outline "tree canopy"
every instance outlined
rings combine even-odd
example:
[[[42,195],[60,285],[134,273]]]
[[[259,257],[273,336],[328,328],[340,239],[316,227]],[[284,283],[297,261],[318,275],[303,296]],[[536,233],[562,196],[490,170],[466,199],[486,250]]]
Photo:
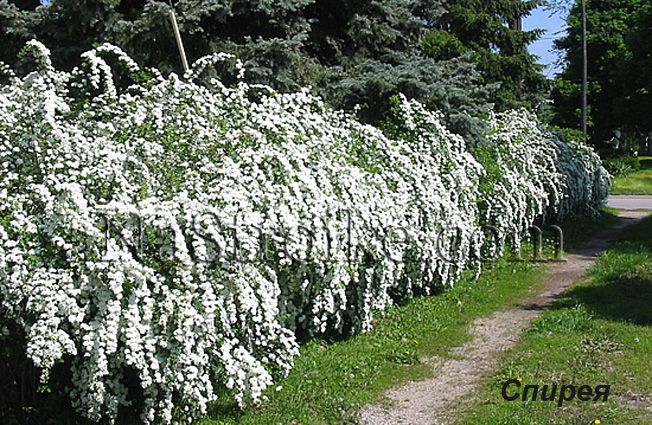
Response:
[[[433,57],[442,59],[457,53],[473,51],[473,59],[486,83],[497,83],[490,99],[500,109],[538,105],[547,94],[548,84],[541,72],[542,68],[528,51],[527,46],[536,40],[541,34],[541,30],[523,31],[520,21],[542,3],[537,0],[524,1],[504,0],[491,1],[473,0],[447,0],[445,13],[435,25],[437,29],[430,32],[426,39],[426,51]]]
[[[648,1],[636,0],[588,0],[587,5],[587,29],[589,93],[589,135],[596,144],[601,145],[620,131],[628,138],[634,138],[652,130],[649,115],[652,100],[650,96],[652,64],[651,46],[652,38],[652,7]],[[582,53],[581,48],[581,14],[579,0],[571,8],[568,19],[568,34],[556,42],[556,47],[564,53],[565,68],[556,80],[553,94],[556,112],[556,122],[561,126],[579,128]]]
[[[310,85],[335,108],[351,109],[358,104],[360,117],[371,122],[380,122],[389,110],[391,97],[400,92],[442,112],[448,125],[456,132],[477,138],[484,130],[478,117],[487,113],[495,105],[499,110],[519,106],[536,106],[546,91],[546,82],[527,47],[538,35],[537,31],[522,32],[515,24],[537,5],[538,1],[504,0],[489,2],[477,0],[286,0],[279,1],[205,0],[181,0],[170,2],[143,0],[52,0],[45,6],[34,0],[11,1],[0,0],[0,23],[5,41],[0,48],[0,60],[14,65],[18,51],[28,39],[37,38],[52,50],[54,64],[65,69],[77,66],[80,53],[101,42],[108,41],[119,46],[142,65],[156,67],[164,71],[180,71],[179,57],[166,15],[167,8],[174,7],[190,62],[216,50],[234,53],[245,61],[248,81],[267,84],[286,92]]]

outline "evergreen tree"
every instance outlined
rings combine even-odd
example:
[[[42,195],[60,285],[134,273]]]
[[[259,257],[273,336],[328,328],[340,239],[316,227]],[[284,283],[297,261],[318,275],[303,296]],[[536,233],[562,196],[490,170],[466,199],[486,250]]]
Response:
[[[370,122],[381,121],[390,107],[390,97],[400,92],[442,112],[448,126],[471,139],[480,138],[484,130],[478,117],[490,111],[492,102],[503,108],[532,104],[543,86],[543,79],[526,47],[537,34],[508,27],[510,22],[529,13],[535,1],[504,0],[489,3],[476,0],[283,0],[274,2],[234,0],[181,0],[170,2],[143,0],[53,0],[46,6],[37,6],[35,2],[11,2],[0,0],[0,12],[5,34],[11,36],[11,42],[0,48],[3,60],[11,62],[24,42],[35,36],[51,48],[56,65],[68,69],[78,64],[80,53],[100,42],[108,41],[118,45],[142,65],[157,67],[165,72],[180,71],[179,56],[166,14],[170,6],[174,7],[190,61],[215,51],[232,52],[245,61],[248,81],[268,84],[284,92],[310,85],[335,107],[350,110],[358,104],[360,118]]]
[[[17,54],[27,41],[35,36],[31,29],[35,27],[36,14],[35,11],[40,5],[39,0],[12,1],[4,0],[0,0],[0,35],[1,39],[0,48],[0,61],[9,64],[14,64],[17,58]]]
[[[447,0],[444,5],[446,12],[434,23],[433,28],[425,38],[424,49],[429,56],[436,60],[444,59],[465,52],[472,52],[472,60],[476,64],[485,84],[494,86],[490,99],[500,110],[524,106],[535,107],[541,104],[548,92],[548,84],[542,73],[542,66],[536,63],[536,58],[528,52],[527,47],[541,35],[541,31],[522,31],[521,20],[542,3],[538,0],[498,0],[494,1],[472,0]]]
[[[156,67],[165,72],[181,70],[178,52],[166,12],[170,7],[174,8],[190,62],[214,51],[234,52],[249,58],[249,71],[262,77],[274,75],[274,80],[282,85],[286,74],[273,72],[288,68],[309,27],[306,18],[302,16],[303,8],[313,0],[288,0],[277,2],[255,2],[231,0],[182,0],[171,2],[144,0],[102,0],[98,1],[78,0],[52,0],[45,6],[29,7],[5,0],[0,0],[0,16],[8,16],[4,33],[14,35],[15,43],[2,48],[2,59],[9,62],[14,61],[19,48],[31,38],[35,37],[51,48],[54,64],[67,70],[78,64],[80,54],[99,43],[107,41],[118,45],[142,65]],[[274,71],[261,69],[267,67]]]
[[[427,29],[445,13],[442,2],[435,0],[428,1],[372,0],[355,1],[345,0],[318,0],[309,9],[312,24],[309,51],[324,67],[323,77],[317,83],[320,93],[333,104],[346,109],[359,105],[361,117],[367,121],[376,122],[382,119],[389,109],[391,97],[400,92],[444,113],[447,126],[475,141],[484,133],[484,126],[478,116],[491,110],[487,99],[487,88],[482,84],[480,75],[468,58],[455,55],[438,61],[428,57],[422,51],[421,41]]]

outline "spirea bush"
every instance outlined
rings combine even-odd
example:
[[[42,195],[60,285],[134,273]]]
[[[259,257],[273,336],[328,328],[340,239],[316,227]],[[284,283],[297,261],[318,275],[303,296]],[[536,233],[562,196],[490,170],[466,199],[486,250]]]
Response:
[[[481,202],[483,219],[492,236],[497,236],[498,243],[493,246],[500,252],[508,245],[518,249],[529,227],[538,219],[559,221],[578,214],[595,215],[606,200],[611,183],[611,177],[601,164],[601,159],[591,148],[582,143],[573,141],[563,142],[555,135],[541,126],[534,114],[523,109],[493,115],[489,123],[490,129],[483,143],[476,150],[476,155],[487,171],[488,180],[482,193]]]
[[[90,421],[114,421],[121,408],[135,404],[145,423],[188,421],[204,413],[219,389],[230,389],[242,406],[259,399],[274,378],[290,372],[300,341],[317,335],[350,334],[370,330],[375,315],[394,301],[454,283],[467,268],[479,269],[487,224],[501,228],[501,241],[516,242],[539,215],[562,217],[601,204],[608,189],[608,177],[590,149],[578,144],[565,145],[541,129],[534,116],[519,111],[493,117],[484,158],[492,158],[493,172],[467,148],[463,139],[444,128],[438,115],[405,98],[398,100],[394,130],[383,132],[329,108],[306,90],[288,95],[242,82],[242,65],[227,54],[200,59],[186,75],[163,77],[156,71],[141,69],[117,48],[106,44],[83,55],[84,63],[70,73],[54,70],[46,47],[33,40],[24,51],[36,59],[37,70],[20,79],[8,72],[10,81],[0,89],[0,241],[0,342],[24,341],[24,353],[39,369],[44,383],[55,366],[70,371],[69,397],[74,407]],[[217,62],[233,65],[237,82],[231,88],[206,73]]]

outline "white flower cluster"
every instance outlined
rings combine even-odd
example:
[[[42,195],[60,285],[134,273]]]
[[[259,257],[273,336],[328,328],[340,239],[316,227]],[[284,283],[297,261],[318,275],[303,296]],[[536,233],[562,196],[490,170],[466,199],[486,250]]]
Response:
[[[485,219],[507,233],[513,228],[520,235],[540,215],[565,215],[603,201],[609,180],[592,150],[578,144],[565,145],[541,130],[533,117],[521,112],[494,117],[489,142],[505,175],[489,197],[479,191],[486,172],[459,137],[444,129],[438,117],[414,101],[400,100],[401,127],[394,138],[329,108],[307,91],[283,95],[266,88],[239,84],[231,89],[212,79],[211,89],[193,82],[203,67],[225,56],[202,59],[182,80],[174,75],[120,91],[105,57],[110,54],[126,65],[126,73],[139,71],[136,65],[116,47],[104,46],[86,54],[83,66],[67,74],[52,69],[46,48],[34,41],[29,48],[41,65],[39,70],[0,88],[0,321],[11,321],[25,333],[27,355],[43,370],[43,380],[55,364],[69,365],[73,377],[71,396],[74,406],[91,421],[111,420],[138,395],[144,423],[172,423],[178,411],[187,419],[203,414],[219,387],[233,389],[240,404],[259,399],[275,376],[289,372],[301,338],[320,334],[361,332],[370,329],[374,313],[383,310],[397,297],[428,292],[437,285],[452,285],[465,269],[479,265]],[[485,218],[479,206],[482,197],[489,206]],[[101,90],[82,103],[74,95],[86,96]],[[135,377],[141,388],[129,387]]]
[[[595,214],[606,201],[611,183],[611,177],[602,165],[600,158],[590,147],[578,142],[563,143],[557,136],[542,128],[533,114],[525,110],[514,110],[492,116],[486,143],[501,174],[499,178],[494,180],[492,190],[483,193],[483,201],[487,208],[485,221],[497,230],[501,251],[507,242],[515,248],[519,247],[523,237],[537,218],[561,220],[579,213]]]

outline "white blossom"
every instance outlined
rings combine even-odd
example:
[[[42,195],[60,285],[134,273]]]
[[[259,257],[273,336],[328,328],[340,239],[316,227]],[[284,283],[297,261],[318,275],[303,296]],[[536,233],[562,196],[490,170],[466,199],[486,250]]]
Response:
[[[486,172],[460,137],[446,130],[438,115],[403,97],[400,106],[404,134],[394,138],[328,107],[306,89],[289,95],[242,82],[244,67],[230,55],[217,55],[199,60],[185,77],[159,75],[141,86],[116,87],[108,56],[116,57],[129,75],[139,67],[118,48],[106,44],[83,55],[83,65],[69,73],[53,70],[46,47],[33,40],[26,48],[38,58],[39,70],[0,87],[0,310],[11,329],[21,329],[28,356],[44,371],[43,380],[55,363],[70,367],[72,379],[71,401],[81,414],[94,421],[114,421],[120,408],[129,404],[126,372],[135,371],[143,394],[142,419],[144,423],[172,423],[176,407],[193,417],[203,415],[220,387],[234,389],[240,405],[261,399],[278,374],[288,374],[298,353],[298,336],[369,331],[375,316],[402,294],[428,293],[440,285],[452,285],[466,268],[479,266],[483,223],[491,223],[500,229],[501,243],[520,244],[521,236],[538,216],[564,217],[586,208],[596,208],[605,200],[610,179],[589,147],[577,143],[565,144],[543,130],[532,115],[517,111],[492,117],[488,146],[495,150],[503,178],[486,194],[479,189]],[[195,82],[206,66],[233,59],[240,83],[229,89],[213,78],[210,88]],[[388,246],[384,241],[389,228],[405,230],[407,242]],[[260,232],[267,237],[267,251],[261,248]],[[237,244],[225,229],[237,229]],[[300,229],[316,230],[314,239]]]

